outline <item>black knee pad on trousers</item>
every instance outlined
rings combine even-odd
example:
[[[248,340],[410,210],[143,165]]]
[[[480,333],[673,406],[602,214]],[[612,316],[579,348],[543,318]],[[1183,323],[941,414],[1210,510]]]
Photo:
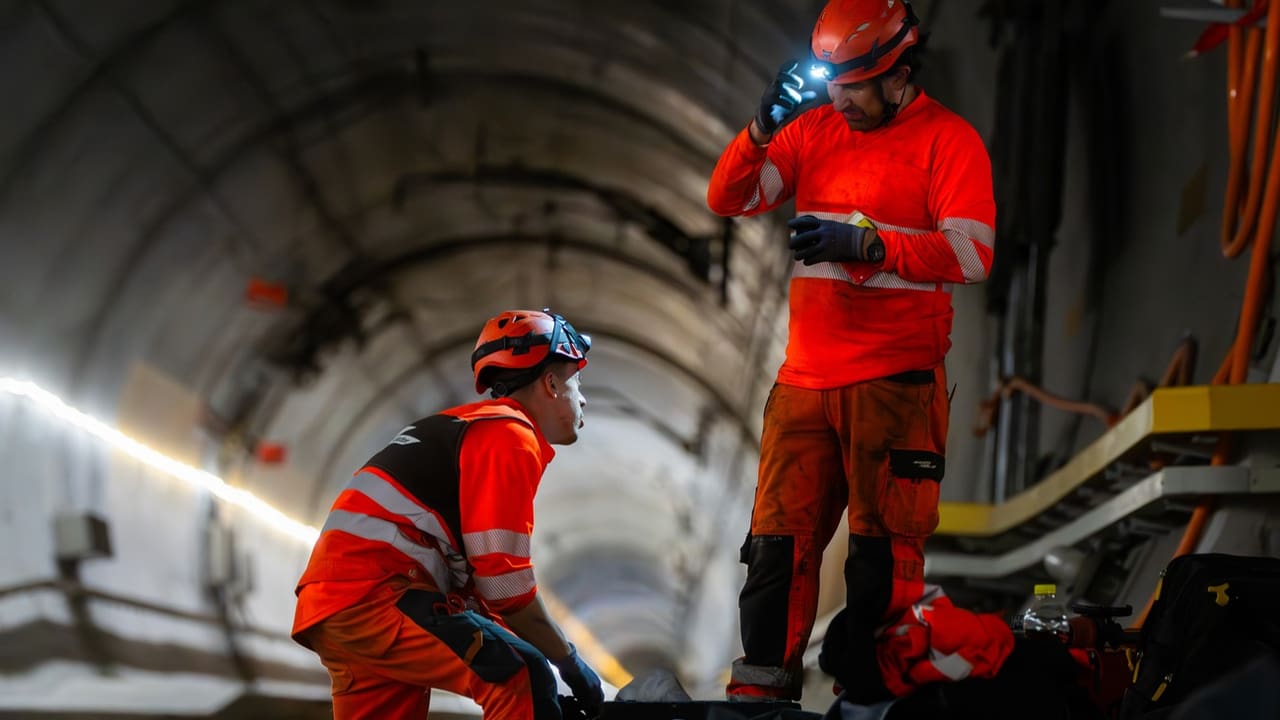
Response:
[[[782,666],[785,652],[789,594],[792,578],[795,542],[792,536],[751,536],[746,551],[748,574],[739,599],[741,634],[746,658],[753,664],[767,666]]]
[[[893,559],[890,539],[886,537],[876,537],[850,534],[849,539],[849,549],[844,568],[844,576],[846,587],[846,605],[850,612],[849,628],[863,627],[869,631],[880,625],[884,614],[888,608],[892,592]]]
[[[870,704],[893,697],[883,683],[876,658],[874,631],[881,623],[891,597],[893,563],[889,538],[849,535],[849,555],[844,568],[847,596],[847,606],[833,618],[826,632],[819,657],[819,668],[836,679],[845,690],[847,697],[858,704]]]

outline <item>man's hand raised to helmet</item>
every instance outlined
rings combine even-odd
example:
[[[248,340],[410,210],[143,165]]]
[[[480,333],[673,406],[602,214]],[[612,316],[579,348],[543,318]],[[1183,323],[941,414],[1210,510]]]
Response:
[[[783,122],[793,115],[800,105],[816,97],[816,92],[803,90],[804,81],[796,72],[799,64],[795,61],[786,61],[781,67],[761,98],[758,110],[751,128],[752,139],[759,144],[767,143]]]
[[[793,251],[793,259],[811,265],[820,262],[881,262],[884,258],[884,244],[877,238],[876,228],[830,220],[822,220],[810,214],[790,219],[786,225],[795,232],[789,241],[789,246]]]

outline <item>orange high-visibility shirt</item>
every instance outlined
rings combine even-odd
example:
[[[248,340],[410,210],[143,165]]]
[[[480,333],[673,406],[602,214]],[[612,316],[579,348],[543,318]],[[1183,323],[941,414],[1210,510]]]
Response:
[[[533,527],[533,502],[542,474],[555,453],[521,406],[511,399],[501,399],[456,407],[418,421],[401,431],[385,448],[370,459],[337,498],[298,585],[293,636],[360,601],[380,585],[397,576],[426,581],[442,591],[477,600],[485,608],[502,616],[519,610],[531,603],[538,592],[530,556],[530,537]]]
[[[952,316],[950,284],[984,281],[992,263],[995,215],[990,160],[980,137],[967,122],[920,91],[888,124],[869,132],[853,131],[829,103],[807,111],[777,132],[767,147],[756,146],[744,128],[721,155],[708,187],[708,206],[721,216],[753,215],[773,209],[795,196],[797,214],[847,222],[858,211],[875,224],[886,249],[883,263],[795,263],[790,286],[790,322],[786,358],[777,376],[780,383],[812,389],[829,389],[911,370],[931,369],[941,363],[950,347]]]

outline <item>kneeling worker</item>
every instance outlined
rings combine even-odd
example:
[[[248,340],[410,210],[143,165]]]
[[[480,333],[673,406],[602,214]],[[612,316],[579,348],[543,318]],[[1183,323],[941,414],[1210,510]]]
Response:
[[[507,311],[486,322],[471,359],[478,393],[490,388],[493,399],[444,410],[407,426],[356,473],[333,505],[298,587],[293,638],[318,654],[331,676],[336,720],[426,718],[431,687],[474,698],[489,719],[561,719],[551,661],[588,714],[597,715],[603,701],[602,682],[568,642],[539,597],[530,556],[535,492],[554,451],[550,445],[576,442],[585,404],[578,380],[591,343],[559,315],[534,311]]]

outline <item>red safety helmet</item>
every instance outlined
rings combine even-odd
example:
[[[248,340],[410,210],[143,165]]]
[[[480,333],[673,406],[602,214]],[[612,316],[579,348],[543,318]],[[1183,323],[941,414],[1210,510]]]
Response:
[[[533,380],[546,363],[554,359],[576,361],[579,370],[587,365],[586,354],[591,344],[589,336],[580,334],[561,316],[545,309],[541,311],[519,310],[506,311],[490,319],[482,330],[471,357],[476,391],[482,393],[491,386],[485,371],[491,369],[529,369],[529,376],[525,382]],[[499,394],[504,395],[518,388],[518,384]]]
[[[830,0],[816,22],[811,39],[812,61],[810,76],[830,82],[853,83],[874,77],[888,70],[905,50],[919,41],[918,20],[907,0]]]

